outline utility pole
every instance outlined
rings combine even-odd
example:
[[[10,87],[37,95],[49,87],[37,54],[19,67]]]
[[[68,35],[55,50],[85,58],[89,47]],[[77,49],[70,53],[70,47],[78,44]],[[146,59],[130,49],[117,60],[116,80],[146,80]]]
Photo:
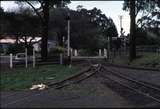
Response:
[[[70,68],[71,66],[71,60],[70,47],[70,15],[68,11],[67,20],[67,31],[68,35],[66,36],[68,36],[67,43],[67,50],[68,62]]]
[[[67,27],[68,39],[67,48],[67,52],[68,56],[67,54],[68,58],[70,55],[70,16],[68,12],[67,21],[67,25],[68,29]]]
[[[120,20],[120,36],[122,36],[122,30],[123,32],[122,23],[123,16],[121,15],[119,16]]]

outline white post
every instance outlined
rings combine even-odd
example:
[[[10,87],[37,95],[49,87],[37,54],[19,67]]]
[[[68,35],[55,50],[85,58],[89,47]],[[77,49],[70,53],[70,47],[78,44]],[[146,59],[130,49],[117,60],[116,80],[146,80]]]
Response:
[[[99,56],[102,56],[101,49],[99,49]]]
[[[104,47],[104,57],[107,57],[107,51]]]
[[[60,53],[60,63],[62,66],[63,62],[63,55],[64,54]]]
[[[27,48],[25,48],[25,67],[27,68],[28,67],[27,64],[28,63],[27,60]]]
[[[66,41],[68,41],[67,45],[68,51],[68,56],[70,56],[70,20],[68,20],[68,40]]]
[[[13,66],[13,56],[11,52],[10,57],[10,67],[12,70]]]
[[[75,56],[77,56],[77,50],[76,48],[74,54],[75,52]]]
[[[35,61],[36,63],[35,58],[35,50],[33,46],[33,68],[35,68]]]
[[[108,59],[110,58],[110,38],[108,36],[108,38],[107,50],[106,54]]]
[[[69,55],[73,56],[73,49],[71,47],[70,51],[71,49],[71,54]]]

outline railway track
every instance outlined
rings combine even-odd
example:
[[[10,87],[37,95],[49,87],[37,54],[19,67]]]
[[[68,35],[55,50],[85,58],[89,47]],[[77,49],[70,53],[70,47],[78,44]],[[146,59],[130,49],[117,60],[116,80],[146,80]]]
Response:
[[[93,65],[89,67],[88,67],[82,71],[75,75],[67,78],[65,80],[54,83],[50,82],[52,83],[48,83],[49,89],[50,89],[52,90],[37,91],[28,91],[28,93],[30,93],[31,92],[32,94],[27,94],[19,97],[15,100],[13,102],[13,100],[6,103],[3,103],[2,107],[7,107],[7,106],[15,104],[23,101],[26,100],[30,99],[34,97],[40,96],[48,92],[53,91],[52,89],[60,89],[66,86],[80,82],[83,80],[84,80],[95,74],[99,69],[100,67],[97,65]],[[13,99],[14,97],[15,96],[20,94],[10,94],[12,95],[4,96],[2,100],[5,99],[3,100],[8,99]]]
[[[101,66],[101,68],[98,72],[98,74],[104,78],[105,80],[105,78],[110,80],[122,86],[138,93],[155,101],[159,103],[160,103],[160,88],[158,87],[156,87],[150,84],[144,83],[146,82],[136,80],[130,77],[124,75],[118,72],[113,71],[109,69],[105,66]]]
[[[54,83],[51,82],[47,84],[51,89],[60,89],[64,87],[69,85],[78,83],[90,77],[95,74],[97,74],[103,77],[105,82],[105,79],[109,79],[110,80],[115,82],[113,83],[116,83],[124,87],[134,91],[153,100],[159,103],[160,103],[160,88],[144,82],[135,80],[135,79],[129,77],[122,74],[118,72],[118,73],[114,71],[108,69],[104,66],[100,64],[95,64],[95,62],[93,62],[89,61],[90,65],[90,67],[88,67],[82,71],[75,75],[67,78],[65,80]],[[30,96],[24,96],[19,99],[15,100],[16,101],[9,102],[5,104],[3,104],[4,107],[9,105],[17,103],[24,100],[29,99],[33,97],[39,96],[51,90],[45,90],[43,91],[37,92]],[[10,95],[10,97],[13,96],[15,95]]]
[[[88,68],[77,74],[73,76],[69,77],[66,79],[65,80],[54,83],[49,83],[48,86],[55,89],[59,89],[69,85],[81,82],[81,81],[86,79],[93,75],[97,72],[98,72],[98,71],[100,68],[98,64],[96,65],[92,65]]]
[[[149,82],[149,80],[148,81],[146,81],[142,79],[137,79],[138,76],[130,75],[129,73],[133,73],[133,74],[139,73],[140,72],[134,71],[134,72],[131,72],[129,71],[127,72],[128,68],[124,68],[122,67],[122,70],[120,70],[121,68],[119,69],[119,67],[117,68],[117,67],[114,67],[112,66],[112,67],[109,67],[110,70],[112,70],[112,72],[115,72],[119,74],[126,76],[126,77],[129,77],[132,78],[133,80],[138,80],[139,82],[142,82],[151,86],[157,87],[160,88],[160,85],[157,84],[154,84],[155,83]],[[124,71],[123,69],[125,69]],[[107,67],[108,68],[108,66]],[[130,70],[130,69],[129,69]],[[137,69],[136,69],[137,70]],[[126,70],[126,71],[125,70]],[[158,73],[158,72],[157,73]],[[152,76],[152,75],[151,75]]]

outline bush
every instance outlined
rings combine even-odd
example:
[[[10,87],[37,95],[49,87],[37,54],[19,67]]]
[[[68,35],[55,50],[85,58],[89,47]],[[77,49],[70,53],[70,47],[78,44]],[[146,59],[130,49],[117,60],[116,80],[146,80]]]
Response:
[[[80,51],[79,49],[79,54],[82,56],[94,56],[98,55],[98,52],[96,50],[86,49],[81,49]]]
[[[51,49],[50,48],[49,55],[50,56],[52,56],[57,55],[61,53],[64,53],[65,48],[58,46],[56,47],[55,47]]]
[[[4,53],[4,51],[2,47],[0,47],[0,53]]]
[[[10,46],[9,46],[7,50],[7,54],[13,53],[11,54],[24,53],[25,51],[25,45],[23,44],[15,44]],[[28,46],[28,55],[32,55],[33,46],[32,48],[32,46]]]

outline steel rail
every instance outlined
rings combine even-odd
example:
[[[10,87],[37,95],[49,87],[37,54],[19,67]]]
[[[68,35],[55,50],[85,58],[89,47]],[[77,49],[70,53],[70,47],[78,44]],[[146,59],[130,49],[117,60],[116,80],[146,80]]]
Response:
[[[89,68],[85,69],[77,74],[75,75],[73,75],[64,80],[54,83],[48,85],[51,86],[55,86],[53,87],[49,87],[52,89],[59,89],[74,83],[77,83],[85,79],[86,79],[96,73],[97,72],[92,69],[94,69],[92,65],[92,67],[87,67]],[[29,99],[32,97],[37,96],[39,96],[45,93],[51,91],[49,89],[42,91],[37,91],[39,92],[32,94],[34,95],[26,96],[26,95],[20,98],[15,100],[16,101],[12,101],[4,104],[3,103],[1,107],[5,107],[9,105],[14,104],[21,101]],[[17,94],[12,94],[9,96],[3,97],[5,98],[10,97],[15,95]],[[82,78],[79,78],[77,81],[78,76],[79,77],[82,76]],[[74,80],[74,81],[71,80],[75,79]],[[91,73],[88,73],[89,72]]]
[[[143,95],[148,97],[160,103],[160,89],[156,87],[151,86],[142,82],[136,81],[138,80],[134,80],[131,78],[123,76],[125,75],[119,74],[118,74],[105,68],[103,65],[101,68],[101,71],[99,71],[99,74],[105,78],[107,78],[123,86],[135,91],[136,92]],[[111,75],[107,75],[102,73],[104,70],[106,74],[107,73]],[[143,87],[143,91],[142,89]]]

